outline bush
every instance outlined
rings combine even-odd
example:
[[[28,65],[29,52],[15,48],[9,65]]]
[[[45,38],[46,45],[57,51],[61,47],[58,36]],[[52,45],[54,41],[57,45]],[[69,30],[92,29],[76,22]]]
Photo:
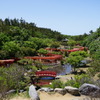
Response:
[[[57,88],[64,88],[64,83],[62,81],[58,80],[54,80],[50,86],[50,87],[54,89]]]
[[[100,73],[97,75],[100,80]]]
[[[37,51],[40,55],[43,54],[47,54],[48,52],[48,51],[42,48]]]
[[[80,74],[82,75],[75,75],[74,79],[70,80],[68,80],[65,84],[65,86],[72,86],[78,88],[83,84],[86,83],[93,83],[93,81],[89,76],[85,74]]]
[[[87,73],[91,76],[96,76],[94,75],[98,72],[100,72],[100,66],[99,68],[100,64],[100,61],[98,60],[94,60],[93,62],[92,60],[91,66],[92,67],[88,69]]]
[[[23,67],[19,66],[11,66],[8,68],[0,67],[0,94],[1,92],[2,96],[5,96],[6,92],[10,90],[10,89],[14,89],[17,90],[24,89],[22,88],[26,85],[23,83],[24,79],[24,75],[25,71]]]
[[[31,69],[36,70],[38,69],[34,66],[33,65],[33,60],[31,59],[22,59],[18,61],[19,66],[20,65],[24,65],[24,68],[27,70]]]

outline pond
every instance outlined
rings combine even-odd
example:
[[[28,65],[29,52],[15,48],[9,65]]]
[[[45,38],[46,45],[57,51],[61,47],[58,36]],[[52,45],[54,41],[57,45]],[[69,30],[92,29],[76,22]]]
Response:
[[[54,71],[58,74],[56,75],[64,75],[68,74],[72,72],[72,66],[69,64],[64,64],[66,65],[61,65],[55,66],[51,68],[50,68],[47,70]],[[87,60],[82,60],[80,66],[84,66],[91,61]]]
[[[69,64],[64,64],[66,65],[61,65],[50,68],[47,70],[54,71],[58,74],[56,75],[65,75],[71,73],[72,69],[72,66]]]

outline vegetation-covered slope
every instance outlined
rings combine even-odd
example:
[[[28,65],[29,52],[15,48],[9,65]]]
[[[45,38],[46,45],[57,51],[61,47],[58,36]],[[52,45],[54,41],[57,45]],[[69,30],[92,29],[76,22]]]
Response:
[[[100,60],[100,28],[99,28],[95,31],[97,32],[91,32],[91,34],[84,40],[83,45],[88,47],[90,51],[90,53],[94,59],[96,59]]]
[[[41,28],[37,27],[34,23],[29,23],[22,19],[18,20],[20,19],[9,19],[7,18],[3,21],[4,20],[0,19],[0,59],[2,59],[14,57],[28,56],[35,55],[36,50],[38,50],[38,49],[46,47],[53,43],[55,41],[61,41],[63,39],[63,35],[56,31],[51,31],[53,30],[45,28]]]

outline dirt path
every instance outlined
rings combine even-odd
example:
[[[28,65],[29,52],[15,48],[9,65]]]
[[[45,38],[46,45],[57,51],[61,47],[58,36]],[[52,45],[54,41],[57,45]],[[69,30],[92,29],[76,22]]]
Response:
[[[87,97],[83,96],[74,96],[70,94],[67,93],[66,95],[62,95],[57,93],[53,94],[51,94],[53,93],[49,94],[45,92],[40,92],[42,93],[39,93],[40,100],[84,100],[82,99]],[[19,96],[17,97],[15,97],[9,100],[30,100],[30,98],[27,98]]]

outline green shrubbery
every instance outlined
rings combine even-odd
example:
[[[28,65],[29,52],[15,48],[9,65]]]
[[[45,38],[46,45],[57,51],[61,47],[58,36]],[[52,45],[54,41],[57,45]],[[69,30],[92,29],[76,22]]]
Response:
[[[91,62],[91,68],[88,68],[88,69],[87,73],[91,76],[95,76],[97,72],[98,74],[100,71],[100,61],[99,60],[95,60]]]
[[[58,80],[54,80],[52,83],[52,85],[51,83],[49,87],[54,88],[52,89],[59,88],[64,88],[64,83],[62,81]]]
[[[14,65],[10,66],[9,68],[0,67],[0,94],[1,92],[2,96],[5,96],[6,92],[10,90],[11,89],[19,90],[24,88],[23,87],[25,86],[25,83],[23,83],[24,81],[24,75],[25,71],[23,67],[19,66],[12,66]]]
[[[87,83],[92,83],[93,82],[91,78],[87,75],[86,74],[83,74],[79,75],[75,75],[74,79],[70,80],[68,80],[65,84],[65,86],[71,86],[79,88],[82,84]]]
[[[82,75],[75,75],[73,79],[69,80],[66,81],[68,82],[63,83],[62,81],[58,80],[54,80],[51,85],[47,86],[52,88],[54,88],[52,89],[59,88],[64,88],[66,86],[70,86],[78,88],[83,84],[86,83],[94,83],[94,82],[89,76],[85,74],[80,74]]]

